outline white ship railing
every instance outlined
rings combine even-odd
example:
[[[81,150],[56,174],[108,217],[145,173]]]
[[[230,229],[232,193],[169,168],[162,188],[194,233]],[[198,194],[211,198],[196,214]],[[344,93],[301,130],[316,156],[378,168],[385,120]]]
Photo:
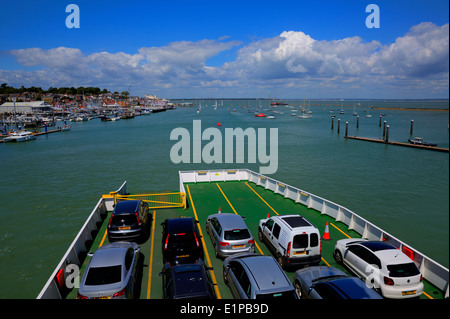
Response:
[[[449,297],[449,270],[435,261],[363,218],[346,208],[342,206],[305,191],[247,169],[236,169],[232,170],[222,169],[223,170],[191,171],[179,171],[180,191],[184,192],[184,183],[240,181],[244,180],[252,182],[274,192],[301,204],[334,218],[337,222],[341,222],[347,226],[349,230],[352,230],[360,234],[362,238],[373,240],[384,240],[393,245],[401,250],[407,250],[413,252],[412,257],[414,261],[420,270],[424,278],[438,288],[442,290],[445,298]]]

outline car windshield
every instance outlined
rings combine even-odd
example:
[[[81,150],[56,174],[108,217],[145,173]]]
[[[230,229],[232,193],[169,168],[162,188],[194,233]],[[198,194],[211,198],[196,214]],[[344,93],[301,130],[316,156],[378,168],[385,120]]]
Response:
[[[248,230],[246,229],[234,229],[236,230],[232,230],[226,231],[224,233],[224,239],[227,240],[240,240],[250,238],[250,234]]]
[[[412,261],[411,263],[401,264],[391,265],[387,265],[387,268],[389,272],[389,276],[392,277],[406,277],[415,276],[420,274],[420,272],[417,267]]]
[[[256,299],[297,299],[296,296],[295,292],[292,290],[288,291],[274,293],[258,294],[256,296]]]
[[[102,267],[93,267],[89,269],[85,283],[87,285],[104,285],[116,283],[121,281],[121,265],[114,265],[116,266]]]

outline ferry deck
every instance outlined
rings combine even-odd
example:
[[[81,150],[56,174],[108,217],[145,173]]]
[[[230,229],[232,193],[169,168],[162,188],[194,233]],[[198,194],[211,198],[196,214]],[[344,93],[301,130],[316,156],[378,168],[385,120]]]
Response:
[[[334,203],[323,203],[326,207],[318,211],[315,203],[307,199],[314,196],[297,189],[298,200],[293,200],[284,193],[292,191],[291,186],[272,181],[261,175],[248,171],[254,178],[231,180],[222,179],[222,174],[235,175],[237,171],[224,171],[219,173],[203,172],[194,172],[190,182],[180,181],[180,192],[183,203],[177,207],[166,207],[171,205],[167,199],[148,202],[159,202],[161,208],[151,208],[152,219],[148,238],[140,244],[139,285],[136,298],[145,299],[163,299],[161,271],[163,267],[162,256],[162,232],[161,223],[167,218],[186,216],[191,216],[198,220],[202,244],[204,249],[204,260],[206,265],[213,268],[210,272],[218,299],[232,299],[232,294],[224,283],[222,274],[223,260],[216,258],[211,240],[206,232],[205,223],[207,216],[218,212],[219,207],[222,213],[232,213],[247,217],[245,221],[255,240],[256,252],[265,255],[272,255],[266,245],[258,240],[258,221],[268,216],[288,214],[300,214],[317,227],[322,235],[328,222],[331,241],[322,241],[322,258],[320,265],[336,267],[350,274],[347,269],[337,264],[332,256],[336,240],[347,238],[361,238],[362,234],[356,231],[359,223],[356,219],[347,223],[346,210],[341,207],[333,207]],[[411,256],[416,262],[422,260],[422,265],[418,265],[422,272],[435,272],[428,276],[424,275],[424,291],[420,299],[444,299],[448,293],[448,269],[438,265],[427,266],[430,262],[423,263],[424,256]],[[111,204],[102,216],[92,240],[88,240],[87,249],[80,258],[80,277],[91,258],[89,252],[94,252],[99,246],[108,244],[107,225],[112,212]],[[64,267],[61,262],[38,298],[57,298],[58,294],[52,288],[58,280],[58,275]],[[383,239],[410,253],[417,253],[385,232],[380,232]],[[77,289],[63,289],[59,288],[59,298],[73,299],[77,297]],[[365,238],[371,238],[375,231],[371,229],[371,224],[366,224],[362,232]],[[324,211],[337,209],[342,215],[335,219]],[[285,272],[293,282],[295,270]],[[443,277],[433,280],[440,288],[430,282],[427,278]],[[103,195],[104,199],[118,194],[114,192],[109,195]],[[139,198],[140,195],[133,196],[129,199]],[[126,194],[122,199],[127,198]]]

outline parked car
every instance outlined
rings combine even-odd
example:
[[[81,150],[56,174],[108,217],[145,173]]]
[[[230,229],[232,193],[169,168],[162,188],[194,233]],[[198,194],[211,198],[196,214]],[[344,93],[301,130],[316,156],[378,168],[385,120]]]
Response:
[[[138,241],[146,238],[148,231],[148,221],[151,220],[152,216],[149,212],[148,204],[140,200],[124,200],[116,203],[107,228],[108,236],[110,241],[118,240],[121,241],[127,240],[132,241]]]
[[[317,228],[305,218],[300,215],[282,215],[280,216],[274,216],[270,218],[260,220],[259,224],[258,233],[259,240],[265,242],[268,247],[277,259],[280,265],[284,268],[291,266],[316,265],[320,263],[321,259],[321,251],[320,234]]]
[[[376,291],[369,287],[360,279],[356,277],[351,277],[337,268],[324,266],[313,266],[305,268],[296,271],[294,279],[294,286],[296,291],[300,298],[305,299],[383,299]]]
[[[398,299],[415,297],[419,297],[423,291],[422,275],[414,262],[404,253],[388,243],[381,241],[371,241],[364,239],[345,239],[338,240],[335,246],[334,257],[337,262],[343,264],[369,285],[377,290],[385,297]]]
[[[102,246],[93,254],[91,260],[83,274],[77,296],[78,299],[120,299],[133,298],[135,286],[137,280],[138,266],[139,246],[133,242],[117,242]]]
[[[224,260],[223,269],[223,275],[224,281],[228,286],[234,298],[239,299],[299,299],[292,284],[280,266],[272,256],[265,256],[257,254],[247,253],[239,253],[228,257]]]
[[[213,286],[212,280],[209,274],[209,267],[206,267],[204,263],[200,258],[195,263],[191,264],[172,265],[169,263],[165,263],[163,270],[161,274],[163,278],[163,294],[165,299],[216,299],[216,297]]]
[[[215,251],[216,257],[224,257],[241,252],[249,252],[253,253],[255,250],[255,241],[251,233],[245,223],[242,216],[234,214],[223,213],[225,214],[216,214],[208,216],[206,223],[206,230],[212,241]]]
[[[194,221],[194,219],[190,217],[183,217],[179,218],[173,218],[167,219],[161,224],[163,229],[162,234],[162,253],[164,262],[177,263],[191,263],[200,258],[203,259],[203,249],[200,240],[199,232],[197,227],[198,221]]]

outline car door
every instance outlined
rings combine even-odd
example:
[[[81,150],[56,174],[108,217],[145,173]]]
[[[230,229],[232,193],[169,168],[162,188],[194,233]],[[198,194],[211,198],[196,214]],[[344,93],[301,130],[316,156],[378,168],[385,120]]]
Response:
[[[344,264],[349,268],[358,276],[361,278],[365,279],[365,274],[364,274],[366,266],[366,262],[362,259],[362,257],[365,253],[367,250],[363,247],[359,245],[349,245],[346,252],[344,255]]]
[[[232,261],[229,265],[228,276],[228,282],[230,290],[232,294],[235,299],[248,299],[249,297],[250,283],[247,275],[243,267],[240,263],[236,261]]]
[[[263,233],[266,240],[270,247],[268,247],[273,249],[275,248],[273,244],[273,230],[275,222],[273,219],[269,219],[265,224],[263,229]]]

